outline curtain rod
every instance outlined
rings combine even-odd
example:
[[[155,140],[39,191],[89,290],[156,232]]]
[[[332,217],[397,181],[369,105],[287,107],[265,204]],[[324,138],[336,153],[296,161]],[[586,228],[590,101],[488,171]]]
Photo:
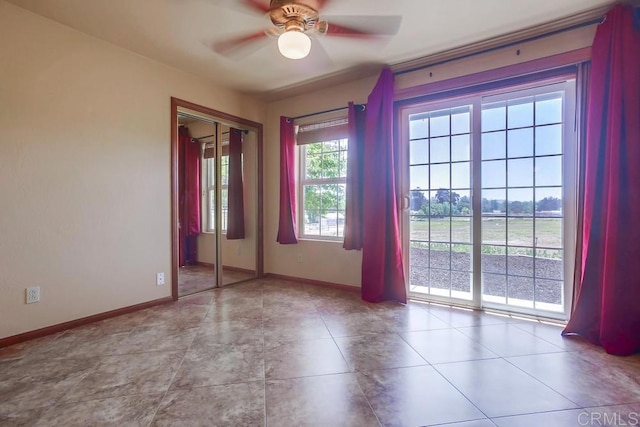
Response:
[[[340,107],[338,108],[330,109],[318,112],[292,117],[287,117],[288,121],[295,120],[293,121],[300,119],[328,113],[333,112],[344,110],[348,109],[348,107]],[[365,111],[366,105],[364,104],[355,104],[356,107],[359,107],[363,109],[360,111]]]
[[[208,138],[213,137],[216,135],[214,134],[210,134],[212,135],[207,135],[195,138],[192,138],[199,140]],[[245,129],[240,129],[245,135],[248,134],[249,131]],[[226,132],[222,132],[222,135],[226,135],[230,133],[229,131],[224,131]]]
[[[601,17],[563,28],[534,36],[493,47],[487,48],[482,50],[443,60],[398,71],[393,73],[395,75],[401,75],[440,65],[450,62],[482,54],[489,53],[494,51],[512,46],[537,40],[565,32],[589,26],[596,24],[600,24],[604,22],[606,15]]]

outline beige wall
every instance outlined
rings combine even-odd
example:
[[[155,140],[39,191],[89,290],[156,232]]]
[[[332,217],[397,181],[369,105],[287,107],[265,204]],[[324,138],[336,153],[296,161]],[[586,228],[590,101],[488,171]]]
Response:
[[[0,1],[0,231],[0,337],[5,337],[78,318],[168,296],[171,288],[170,215],[170,97],[173,96],[258,122],[264,122],[264,104],[98,40]],[[24,304],[24,291],[27,286],[41,286],[41,303]],[[167,282],[162,288],[155,285],[156,272],[165,272]]]
[[[265,271],[278,274],[319,280],[348,285],[359,286],[361,274],[361,252],[342,250],[342,242],[320,242],[306,239],[295,245],[281,245],[276,242],[278,221],[279,169],[279,119],[281,115],[296,116],[344,106],[350,101],[365,102],[375,83],[376,76],[348,84],[320,90],[300,96],[275,102],[268,104],[265,159]],[[396,80],[396,88],[404,89],[428,83],[497,68],[590,46],[595,32],[595,26],[578,30],[492,52],[398,76]],[[323,116],[317,116],[317,120],[322,120]]]

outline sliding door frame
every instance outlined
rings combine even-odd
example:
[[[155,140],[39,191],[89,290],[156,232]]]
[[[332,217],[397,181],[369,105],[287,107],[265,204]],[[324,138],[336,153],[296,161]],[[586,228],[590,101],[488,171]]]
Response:
[[[548,86],[564,86],[563,121],[563,205],[564,209],[563,222],[563,312],[541,312],[537,310],[518,309],[515,313],[560,320],[566,320],[570,315],[574,282],[573,278],[575,254],[577,205],[576,204],[577,180],[577,144],[575,123],[576,111],[576,86],[568,81],[577,79],[576,73],[568,72],[552,76],[545,76],[538,80],[533,79],[519,84],[509,84],[507,79],[503,85],[490,85],[489,89],[478,85],[475,91],[472,86],[465,91],[446,91],[432,95],[403,100],[396,103],[397,134],[400,149],[398,179],[400,190],[404,203],[399,203],[403,249],[403,261],[408,295],[416,296],[410,292],[409,249],[410,236],[409,199],[410,170],[409,165],[409,116],[416,113],[441,109],[453,108],[464,105],[471,106],[471,128],[470,147],[471,153],[472,241],[472,265],[473,269],[472,300],[466,300],[428,295],[423,298],[435,302],[464,306],[478,309],[485,308],[508,312],[513,312],[508,305],[488,304],[482,302],[482,218],[481,213],[482,195],[479,185],[481,181],[481,129],[481,112],[484,98]]]

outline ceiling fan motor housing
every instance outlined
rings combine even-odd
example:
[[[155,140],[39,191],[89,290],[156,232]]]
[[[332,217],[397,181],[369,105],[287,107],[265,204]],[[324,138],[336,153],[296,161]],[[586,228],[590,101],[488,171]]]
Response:
[[[273,24],[280,29],[285,31],[294,30],[303,32],[315,28],[318,23],[319,17],[317,10],[305,4],[297,3],[291,0],[271,0],[271,9],[269,12],[269,16]]]

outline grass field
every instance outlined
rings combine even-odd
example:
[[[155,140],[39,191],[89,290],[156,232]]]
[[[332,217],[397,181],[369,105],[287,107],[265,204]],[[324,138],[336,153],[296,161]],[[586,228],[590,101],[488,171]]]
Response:
[[[562,218],[482,218],[482,245],[504,245],[530,247],[562,248]],[[471,233],[472,227],[471,218],[452,217],[454,218],[433,218],[423,221],[412,220],[410,237],[411,241],[439,242],[471,243]]]

